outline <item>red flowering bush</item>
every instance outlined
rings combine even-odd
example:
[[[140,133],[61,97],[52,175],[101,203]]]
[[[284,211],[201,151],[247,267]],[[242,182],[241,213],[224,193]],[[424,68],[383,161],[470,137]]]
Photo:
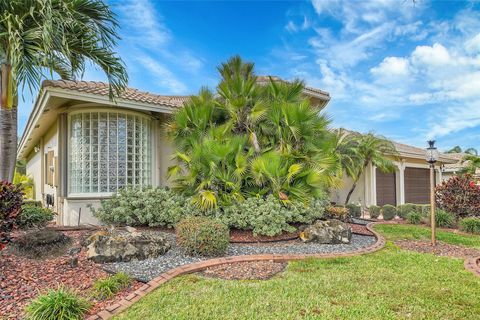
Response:
[[[5,181],[0,181],[0,249],[1,251],[10,240],[9,234],[15,225],[17,217],[18,217],[21,211],[21,206],[23,202],[23,191],[21,186],[12,184],[12,183]]]
[[[436,202],[438,207],[444,210],[455,214],[456,218],[462,218],[468,216],[480,216],[480,186],[476,184],[473,178],[470,174],[465,174],[465,175],[453,177],[436,187]]]

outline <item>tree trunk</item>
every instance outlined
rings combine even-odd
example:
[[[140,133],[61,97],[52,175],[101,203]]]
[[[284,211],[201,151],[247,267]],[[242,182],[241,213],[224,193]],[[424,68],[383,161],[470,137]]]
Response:
[[[356,187],[357,181],[355,181],[352,186],[348,193],[345,201],[345,205],[347,205],[349,202],[350,198]]]
[[[11,69],[11,65],[7,64],[1,64],[0,69],[1,78],[0,79],[0,180],[6,180],[11,182],[13,179],[14,170],[16,161],[17,145],[17,99],[13,82]]]

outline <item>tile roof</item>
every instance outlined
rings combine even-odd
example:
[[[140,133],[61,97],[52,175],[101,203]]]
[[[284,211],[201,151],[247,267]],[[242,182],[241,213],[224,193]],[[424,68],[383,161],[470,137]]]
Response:
[[[469,154],[463,153],[447,153],[445,154],[454,159],[458,161],[455,163],[449,164],[445,164],[445,169],[447,169],[450,171],[457,171],[467,167],[468,163],[468,161],[463,161],[463,158]]]
[[[189,98],[189,96],[177,96],[159,95],[131,88],[126,88],[124,92],[120,96],[121,99],[132,101],[173,107],[180,108]],[[54,80],[45,80],[42,84],[42,88],[50,87],[78,91],[78,92],[94,94],[105,96],[108,96],[109,92],[109,85],[103,82],[89,81]]]

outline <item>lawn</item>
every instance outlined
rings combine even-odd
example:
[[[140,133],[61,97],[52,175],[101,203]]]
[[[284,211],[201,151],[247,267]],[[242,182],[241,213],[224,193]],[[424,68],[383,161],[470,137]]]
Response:
[[[431,234],[430,228],[424,226],[410,225],[398,225],[385,224],[381,225],[376,225],[375,229],[384,235],[389,240],[399,240],[403,239],[412,240],[412,239],[419,240],[430,240]],[[480,248],[480,236],[461,234],[437,229],[437,240],[454,245],[461,245],[476,248]]]
[[[205,278],[195,275],[182,276],[169,282],[142,299],[115,319],[292,319],[477,319],[480,312],[480,279],[464,269],[462,259],[448,258],[400,250],[389,241],[385,249],[373,254],[355,257],[324,260],[314,259],[290,263],[285,272],[268,281],[229,281]],[[428,229],[398,225],[376,226],[388,239],[428,237]],[[462,243],[472,246],[479,246],[480,238],[451,234],[444,231],[439,233],[439,238],[454,244]]]

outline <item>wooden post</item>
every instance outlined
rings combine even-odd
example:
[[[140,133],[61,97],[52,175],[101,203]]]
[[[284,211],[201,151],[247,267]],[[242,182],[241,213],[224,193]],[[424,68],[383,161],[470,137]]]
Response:
[[[435,208],[435,178],[434,165],[433,162],[430,166],[430,185],[431,189],[430,194],[431,216],[431,245],[434,246],[436,245],[436,229]]]

